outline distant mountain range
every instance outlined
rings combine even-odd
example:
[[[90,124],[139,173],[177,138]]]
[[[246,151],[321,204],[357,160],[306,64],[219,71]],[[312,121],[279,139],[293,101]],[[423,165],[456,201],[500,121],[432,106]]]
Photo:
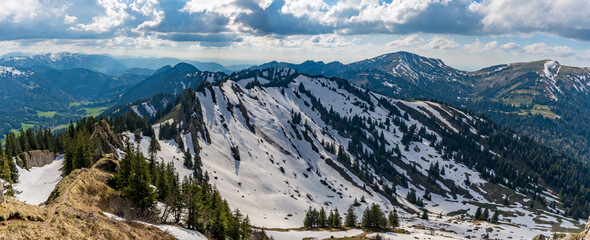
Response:
[[[182,62],[191,64],[201,70],[205,71],[230,73],[250,67],[250,65],[234,65],[226,66],[213,62],[203,62],[191,60],[185,60],[173,58],[143,58],[121,57],[114,57],[106,55],[93,55],[77,53],[62,52],[60,53],[52,53],[33,55],[29,55],[21,53],[11,53],[4,55],[0,59],[0,66],[14,67],[19,68],[25,68],[37,66],[41,66],[56,69],[85,68],[97,72],[117,76],[125,73],[130,70],[138,71],[141,68],[144,73],[150,70],[155,70],[167,65],[175,65]]]
[[[590,121],[590,69],[564,66],[553,60],[546,60],[498,65],[471,72],[463,71],[447,66],[442,60],[424,57],[407,52],[395,52],[348,64],[337,62],[330,63],[307,61],[300,64],[272,62],[249,68],[250,70],[272,68],[289,68],[305,74],[341,78],[384,95],[404,99],[431,99],[448,103],[485,114],[495,121],[580,158],[590,161],[590,125],[583,124]],[[108,56],[63,53],[21,57],[11,56],[0,60],[0,66],[4,66],[0,79],[10,79],[10,83],[0,87],[0,92],[8,92],[4,97],[15,96],[0,109],[4,114],[2,118],[13,118],[10,111],[28,112],[23,119],[33,122],[64,122],[38,116],[47,116],[46,111],[64,113],[64,107],[95,99],[92,103],[100,102],[99,109],[150,97],[159,92],[178,94],[187,88],[196,88],[202,81],[215,82],[236,77],[220,64],[195,62],[189,63],[175,63],[182,60],[170,58],[148,59],[115,59]],[[4,121],[0,126],[0,131],[5,131],[20,127],[14,122],[8,124]],[[85,115],[84,111],[74,110]],[[158,64],[173,63],[166,66]]]
[[[553,60],[545,60],[530,62],[506,64],[488,67],[474,72],[461,71],[445,65],[442,60],[423,57],[407,52],[396,52],[349,64],[334,62],[329,63],[309,61],[299,64],[272,62],[253,67],[253,69],[284,67],[291,68],[303,73],[343,78],[356,84],[389,96],[408,99],[434,99],[446,102],[485,114],[496,121],[558,148],[583,159],[590,160],[590,125],[584,123],[590,122],[590,69],[584,68],[564,66]]]

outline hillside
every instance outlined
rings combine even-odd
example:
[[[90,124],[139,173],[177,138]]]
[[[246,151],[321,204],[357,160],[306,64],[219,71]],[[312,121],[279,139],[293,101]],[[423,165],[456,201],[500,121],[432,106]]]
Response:
[[[173,67],[167,66],[163,67],[140,83],[130,88],[118,99],[119,103],[125,103],[144,98],[148,98],[158,93],[163,92],[178,94],[187,88],[196,88],[198,84],[204,81],[213,82],[224,78],[228,75],[220,72],[200,72],[195,66],[185,63],[179,63]]]
[[[577,231],[584,224],[563,215],[586,214],[585,202],[574,209],[562,204],[563,199],[570,203],[579,190],[563,188],[563,184],[576,182],[575,178],[557,179],[546,171],[568,171],[563,176],[585,174],[589,169],[524,137],[519,137],[479,116],[433,102],[396,100],[352,86],[346,80],[307,76],[285,68],[258,71],[244,71],[217,85],[201,84],[196,93],[186,89],[170,113],[154,126],[155,136],[160,136],[157,158],[161,161],[173,163],[181,177],[194,174],[183,165],[183,150],[202,162],[202,172],[227,200],[229,204],[248,215],[255,226],[271,228],[300,228],[306,211],[309,207],[345,210],[356,201],[365,200],[355,210],[359,216],[370,203],[379,204],[386,212],[396,209],[401,215],[403,229],[420,232],[421,227],[433,228],[449,237],[480,237],[487,227],[493,227],[493,236],[500,238],[519,236],[530,238],[541,233]],[[472,220],[478,206],[500,212],[500,225]],[[150,137],[144,136],[138,141],[133,141],[145,155],[149,154]],[[430,220],[421,220],[414,216],[424,210],[430,212]],[[169,124],[179,127],[179,134],[169,135]],[[535,159],[527,158],[531,154],[541,154]],[[555,193],[560,191],[567,194],[560,197]],[[138,139],[129,132],[128,139]],[[165,134],[160,133],[162,128],[167,129]],[[558,165],[567,167],[557,170]]]
[[[20,68],[0,66],[0,94],[2,98],[2,104],[0,104],[0,132],[5,133],[23,128],[38,127],[55,127],[84,116],[96,116],[108,107],[113,105],[112,103],[124,90],[138,82],[141,76],[132,74],[127,74],[119,77],[115,77],[81,68],[63,69],[63,70],[41,67]]]
[[[11,197],[7,197],[7,203],[0,203],[0,215],[4,221],[1,227],[0,238],[13,239],[56,239],[60,238],[73,239],[174,239],[174,237],[155,227],[139,223],[115,220],[102,212],[123,212],[124,204],[118,193],[106,184],[112,174],[94,167],[90,169],[78,170],[63,178],[57,186],[43,207],[20,203]],[[98,162],[99,166],[113,159],[106,158]]]
[[[338,62],[328,63],[308,61],[298,64],[272,62],[251,68],[260,69],[271,67],[288,67],[310,75],[322,75],[347,79],[356,84],[388,96],[406,99],[433,99],[446,102],[456,106],[461,106],[485,115],[493,120],[555,148],[584,160],[590,159],[590,130],[587,124],[581,124],[589,121],[590,111],[588,89],[590,82],[590,69],[564,66],[553,60],[545,60],[530,62],[506,64],[488,67],[478,71],[470,72],[461,71],[445,65],[441,60],[424,57],[406,52],[396,52],[348,64],[342,64]]]

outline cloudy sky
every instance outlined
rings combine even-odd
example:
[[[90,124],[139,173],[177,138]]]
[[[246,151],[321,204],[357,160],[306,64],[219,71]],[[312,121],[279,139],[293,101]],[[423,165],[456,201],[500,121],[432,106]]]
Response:
[[[255,64],[273,60],[299,63],[307,59],[348,63],[395,51],[406,50],[426,56],[440,58],[448,64],[461,69],[472,70],[494,64],[543,59],[558,59],[562,64],[590,67],[590,1],[585,0],[346,0],[0,0],[0,55],[12,52],[39,53],[68,51],[90,53],[106,53],[118,56],[171,57],[195,60],[210,60],[228,64],[248,63]]]

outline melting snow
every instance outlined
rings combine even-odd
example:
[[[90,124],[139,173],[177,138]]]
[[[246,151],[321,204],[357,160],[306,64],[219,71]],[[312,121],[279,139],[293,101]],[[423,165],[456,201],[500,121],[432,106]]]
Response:
[[[19,174],[19,182],[14,185],[14,189],[21,192],[15,197],[20,201],[35,205],[41,204],[46,201],[53,190],[62,178],[61,174],[62,174],[61,168],[63,163],[64,157],[63,155],[59,155],[53,162],[42,167],[33,167],[29,170],[23,169],[17,166]]]

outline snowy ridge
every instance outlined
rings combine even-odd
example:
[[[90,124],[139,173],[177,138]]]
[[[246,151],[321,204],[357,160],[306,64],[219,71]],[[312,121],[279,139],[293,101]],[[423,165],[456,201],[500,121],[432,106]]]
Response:
[[[473,230],[477,226],[495,226],[487,223],[473,223],[468,216],[474,214],[478,204],[489,204],[514,215],[502,217],[501,222],[511,221],[511,225],[503,224],[490,235],[504,240],[507,236],[530,238],[538,234],[552,231],[551,224],[535,223],[533,213],[521,207],[529,200],[525,199],[511,206],[502,206],[491,200],[492,192],[504,187],[488,183],[479,173],[463,164],[443,156],[444,152],[437,151],[429,140],[411,141],[406,149],[403,145],[400,126],[386,123],[398,114],[400,120],[440,139],[441,135],[422,119],[431,119],[443,129],[453,132],[458,131],[452,121],[468,122],[478,118],[468,114],[430,102],[411,102],[392,99],[373,93],[363,95],[364,90],[357,87],[345,88],[335,80],[298,74],[289,77],[290,82],[278,87],[256,86],[248,89],[244,87],[253,77],[224,82],[216,86],[205,87],[196,94],[201,112],[192,114],[192,122],[186,123],[180,118],[168,119],[183,125],[201,124],[206,131],[182,132],[185,151],[199,155],[210,180],[232,207],[236,208],[248,215],[254,226],[273,228],[300,228],[308,207],[335,209],[343,213],[354,200],[367,199],[355,211],[359,217],[369,204],[377,202],[387,213],[395,208],[400,212],[403,228],[421,232],[416,226],[443,228],[455,232],[445,234],[451,238],[479,237],[486,232],[484,227]],[[346,132],[339,132],[322,114],[318,106],[347,118],[359,117],[375,123],[373,130],[368,124],[363,132],[370,139],[375,132],[383,136],[385,150],[393,154],[390,164],[398,175],[409,180],[407,186],[380,175],[380,170],[369,161],[346,149],[353,140]],[[420,212],[422,208],[404,199],[412,188],[420,198],[427,192],[423,179],[434,162],[446,169],[446,173],[436,180],[437,189],[430,189],[431,200],[424,199],[424,208],[433,213],[429,221],[416,219],[415,212]],[[183,152],[173,140],[159,140],[162,150],[157,154],[159,161],[173,162],[181,177],[190,176],[193,171],[183,166]],[[352,163],[361,165],[371,177],[361,176],[348,165],[336,160],[338,156],[324,147],[324,145],[343,146]],[[276,71],[266,71],[255,77],[262,84],[273,84]],[[142,152],[146,155],[150,139],[144,136],[138,144]],[[554,213],[542,212],[540,216],[547,221],[556,220]],[[576,221],[561,217],[564,226],[573,228]],[[439,213],[447,214],[465,209],[463,214],[435,218]],[[231,150],[237,146],[241,160],[235,160]],[[373,149],[365,143],[361,143],[365,152],[372,153]],[[384,192],[387,187],[395,187],[395,193]],[[154,125],[157,137],[160,125]],[[302,117],[298,122],[294,122],[295,115]],[[133,135],[128,132],[127,137],[133,141]],[[483,144],[480,151],[489,151]],[[318,97],[319,103],[314,103],[313,97]],[[392,113],[395,108],[399,113]]]
[[[29,71],[23,71],[10,67],[0,66],[0,75],[1,77],[12,76],[12,77],[19,76],[29,76],[33,73]]]

